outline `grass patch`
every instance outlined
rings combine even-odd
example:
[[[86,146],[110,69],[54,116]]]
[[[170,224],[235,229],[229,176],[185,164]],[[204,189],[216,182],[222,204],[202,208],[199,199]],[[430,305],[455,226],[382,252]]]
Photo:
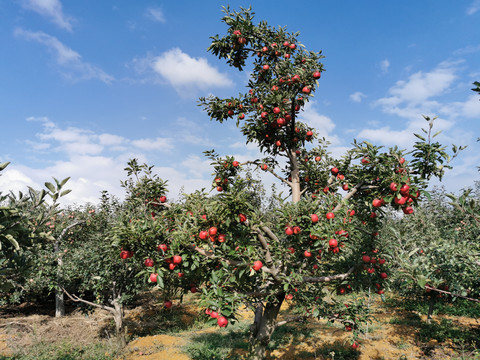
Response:
[[[234,350],[248,350],[248,324],[246,323],[238,323],[229,327],[228,329],[218,331],[211,333],[204,333],[191,336],[189,344],[184,347],[184,351],[194,360],[203,360],[240,359],[239,355],[234,354]]]
[[[457,299],[453,302],[438,301],[435,305],[433,315],[441,315],[462,316],[474,318],[480,318],[480,303],[476,303],[462,299]],[[429,303],[428,299],[423,299],[391,297],[386,299],[385,303],[388,307],[395,308],[401,308],[410,311],[415,311],[425,315],[428,313]]]
[[[61,342],[63,343],[51,344],[40,343],[28,348],[28,352],[22,353],[18,353],[8,357],[0,357],[0,360],[8,359],[11,360],[111,360],[115,359],[117,352],[116,346],[103,343],[97,343],[86,346],[80,346],[67,342]]]
[[[337,341],[332,343],[324,345],[316,349],[314,356],[321,356],[326,359],[345,360],[354,360],[359,359],[360,355],[359,351],[352,348],[350,344],[346,344],[341,341]]]

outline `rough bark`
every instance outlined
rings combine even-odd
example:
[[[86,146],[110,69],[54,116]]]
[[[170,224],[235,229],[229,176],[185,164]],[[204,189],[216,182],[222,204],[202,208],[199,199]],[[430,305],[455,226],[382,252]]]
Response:
[[[253,360],[264,360],[266,357],[266,351],[272,335],[276,327],[278,314],[284,298],[284,293],[279,293],[275,300],[259,304],[255,312],[254,322],[251,326],[250,333],[250,351],[249,358]]]
[[[63,317],[65,314],[64,297],[64,293],[62,290],[63,286],[62,273],[62,269],[63,261],[61,257],[60,249],[58,240],[54,244],[54,249],[56,254],[57,260],[56,258],[57,263],[55,297],[55,317]]]

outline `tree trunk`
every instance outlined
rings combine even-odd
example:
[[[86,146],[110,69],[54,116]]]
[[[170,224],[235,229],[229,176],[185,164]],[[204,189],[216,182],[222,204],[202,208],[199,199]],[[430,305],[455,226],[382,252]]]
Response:
[[[126,345],[126,340],[124,324],[124,318],[123,305],[119,302],[119,298],[115,298],[113,301],[114,308],[115,310],[113,314],[116,327],[116,336],[119,348],[124,348]]]
[[[436,299],[434,295],[431,295],[430,297],[428,313],[427,314],[427,320],[426,320],[428,324],[430,324],[434,308],[436,301]]]
[[[251,326],[250,331],[250,351],[249,358],[253,360],[264,360],[266,357],[266,351],[272,335],[276,327],[276,321],[279,311],[284,299],[284,293],[278,294],[275,302],[270,301],[264,304],[260,304],[256,309],[254,322]]]
[[[58,240],[54,244],[54,248],[57,258],[56,284],[55,293],[55,317],[63,317],[65,314],[64,297],[64,293],[62,289],[63,288],[62,271],[63,259],[62,261]]]

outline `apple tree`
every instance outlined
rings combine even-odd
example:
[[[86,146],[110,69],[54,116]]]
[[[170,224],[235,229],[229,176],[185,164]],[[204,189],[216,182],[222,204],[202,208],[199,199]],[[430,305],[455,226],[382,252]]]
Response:
[[[307,50],[299,40],[299,34],[287,32],[286,28],[271,28],[266,22],[254,23],[251,8],[234,12],[225,7],[223,21],[228,28],[224,36],[214,35],[208,51],[240,71],[248,67],[251,74],[246,93],[224,99],[213,96],[200,99],[200,104],[211,119],[221,123],[233,119],[249,143],[255,143],[264,154],[263,158],[240,162],[230,156],[221,156],[213,150],[206,152],[214,169],[211,195],[201,191],[184,196],[179,202],[159,201],[166,191],[166,184],[152,174],[152,169],[146,165],[136,171],[128,169],[133,189],[141,189],[151,182],[158,185],[157,194],[134,191],[128,192],[138,202],[137,218],[124,219],[117,232],[118,244],[145,265],[149,280],[164,289],[166,296],[177,291],[199,291],[207,313],[221,328],[236,320],[238,310],[243,304],[254,312],[254,320],[250,330],[250,358],[263,360],[271,336],[275,329],[285,323],[313,318],[325,318],[342,323],[347,331],[354,330],[353,348],[358,348],[357,337],[366,319],[362,302],[346,301],[341,295],[373,287],[380,295],[390,274],[389,265],[384,256],[384,241],[378,230],[386,208],[392,207],[407,215],[412,214],[432,176],[441,177],[451,157],[440,144],[422,135],[409,153],[396,147],[387,149],[365,142],[357,142],[339,159],[332,158],[322,134],[301,120],[302,111],[315,92],[324,69],[321,52]],[[290,193],[287,198],[275,195],[269,206],[258,206],[255,200],[263,196],[247,172],[256,171],[276,179]],[[280,321],[277,316],[283,303],[288,302],[292,314]],[[433,119],[426,117],[429,135],[433,126]]]

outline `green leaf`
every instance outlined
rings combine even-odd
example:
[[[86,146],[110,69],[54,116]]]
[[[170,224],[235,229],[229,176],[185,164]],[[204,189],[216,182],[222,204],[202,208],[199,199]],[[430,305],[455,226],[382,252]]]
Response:
[[[45,182],[45,187],[49,188],[47,189],[49,190],[53,193],[55,193],[56,190],[53,184],[49,182]]]
[[[60,197],[62,197],[68,194],[73,190],[70,189],[66,189],[68,190],[65,190],[60,193]]]

